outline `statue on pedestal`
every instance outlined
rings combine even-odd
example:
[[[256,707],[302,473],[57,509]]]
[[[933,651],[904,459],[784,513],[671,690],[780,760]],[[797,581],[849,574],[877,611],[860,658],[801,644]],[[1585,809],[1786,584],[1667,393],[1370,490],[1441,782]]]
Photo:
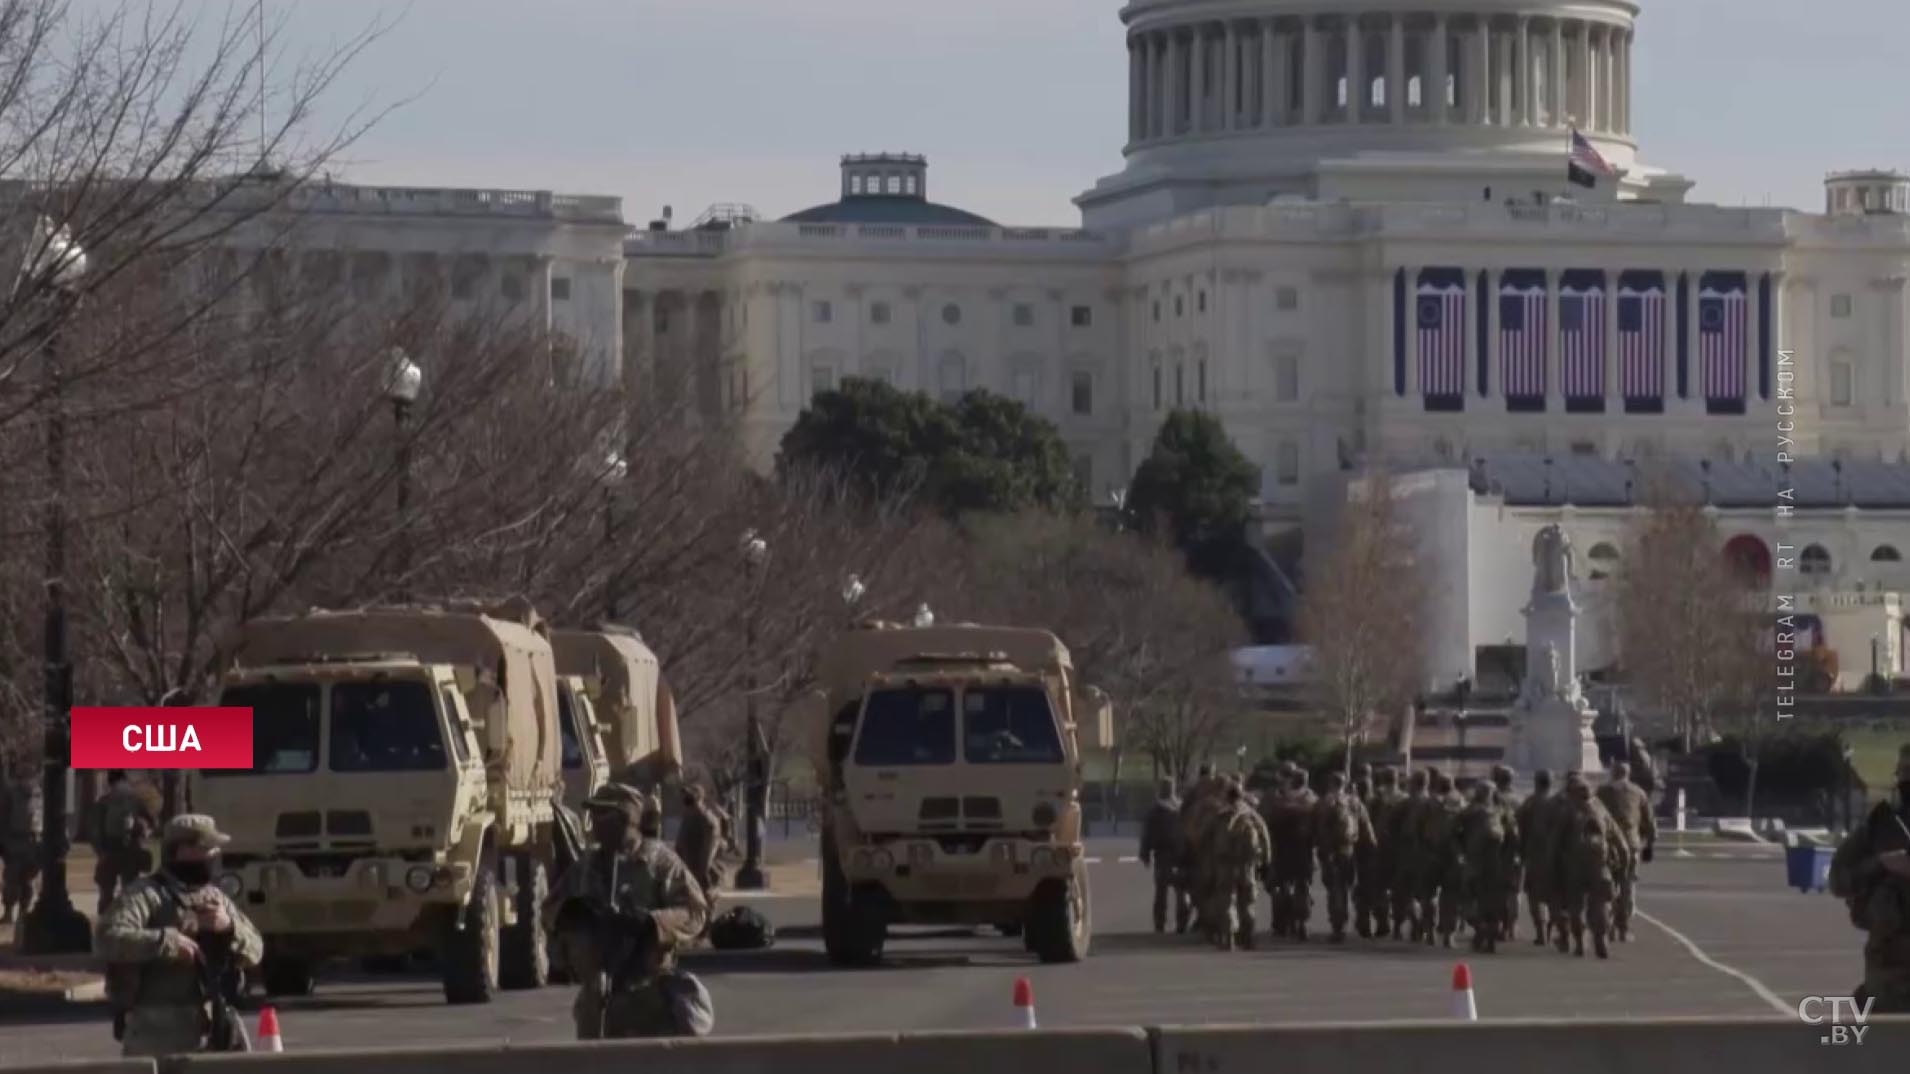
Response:
[[[1525,608],[1527,669],[1513,721],[1513,757],[1521,767],[1543,767],[1558,771],[1594,771],[1598,768],[1595,742],[1591,733],[1592,710],[1585,703],[1577,677],[1575,631],[1578,609],[1572,596],[1574,556],[1571,540],[1558,525],[1547,525],[1535,536],[1532,547],[1533,580],[1530,600]]]
[[[1535,570],[1532,592],[1534,598],[1555,594],[1569,595],[1574,563],[1574,552],[1570,539],[1558,525],[1545,526],[1534,539],[1532,558]]]

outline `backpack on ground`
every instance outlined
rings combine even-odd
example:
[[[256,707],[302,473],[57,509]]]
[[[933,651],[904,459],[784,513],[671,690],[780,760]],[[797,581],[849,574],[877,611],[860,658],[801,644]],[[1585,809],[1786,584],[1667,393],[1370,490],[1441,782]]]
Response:
[[[768,948],[774,944],[775,929],[764,915],[752,908],[738,905],[718,916],[709,929],[711,947],[721,950],[743,950]]]

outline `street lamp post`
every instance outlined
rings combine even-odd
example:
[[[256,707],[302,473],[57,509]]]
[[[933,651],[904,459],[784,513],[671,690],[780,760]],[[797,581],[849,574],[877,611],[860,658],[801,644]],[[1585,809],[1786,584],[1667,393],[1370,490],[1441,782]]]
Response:
[[[763,890],[767,881],[761,867],[767,808],[767,751],[759,723],[756,692],[755,643],[757,607],[768,551],[767,543],[752,530],[744,535],[742,551],[744,566],[749,578],[749,604],[745,620],[744,681],[746,713],[746,772],[745,789],[746,837],[745,860],[735,877],[738,890]]]
[[[398,557],[399,599],[402,603],[409,598],[406,577],[410,571],[411,549],[411,523],[408,515],[411,477],[411,447],[407,429],[410,410],[421,392],[423,371],[413,362],[402,348],[395,347],[390,351],[386,396],[392,404],[398,443],[398,467],[397,505],[402,528]]]
[[[615,561],[615,508],[617,491],[627,473],[627,465],[621,454],[611,452],[606,461],[607,465],[603,480],[604,510],[603,554],[608,572],[605,583],[605,622],[612,623],[618,622],[621,572]]]
[[[853,625],[857,608],[866,593],[866,587],[858,574],[851,573],[847,578],[841,591],[841,595],[846,609],[850,624]]]
[[[38,901],[22,922],[18,945],[25,954],[82,953],[91,950],[91,928],[86,917],[73,906],[67,886],[68,820],[67,782],[70,758],[70,712],[72,705],[72,668],[69,655],[65,600],[66,578],[66,426],[61,332],[54,316],[39,340],[45,380],[45,448],[48,483],[45,512],[44,720],[42,810],[42,845],[43,885]],[[48,261],[28,262],[24,272],[29,278],[47,269],[54,302],[75,302],[77,285],[87,266],[84,252],[63,228],[53,229],[42,219],[30,242],[29,257],[42,257]]]

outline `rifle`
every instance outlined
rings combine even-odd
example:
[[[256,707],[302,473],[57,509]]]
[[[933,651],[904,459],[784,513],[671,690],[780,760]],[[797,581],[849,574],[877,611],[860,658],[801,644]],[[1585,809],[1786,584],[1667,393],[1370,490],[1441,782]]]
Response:
[[[202,986],[211,1008],[207,1050],[213,1052],[251,1052],[251,1043],[242,1019],[234,1008],[243,979],[242,971],[231,959],[232,934],[227,933],[204,937],[199,941],[202,957],[197,964]]]
[[[599,1033],[607,1014],[610,997],[625,989],[632,976],[646,963],[655,939],[654,927],[647,914],[633,915],[622,913],[615,902],[622,856],[612,853],[609,864],[609,899],[600,901],[574,897],[567,900],[559,912],[559,928],[588,925],[600,956],[598,1009]],[[580,866],[589,867],[589,862],[578,862]]]

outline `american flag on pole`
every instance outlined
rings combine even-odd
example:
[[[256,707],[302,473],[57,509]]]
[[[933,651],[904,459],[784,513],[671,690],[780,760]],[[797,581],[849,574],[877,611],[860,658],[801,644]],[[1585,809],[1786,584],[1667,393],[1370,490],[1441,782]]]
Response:
[[[1663,288],[1655,284],[1641,291],[1622,287],[1618,296],[1618,334],[1621,392],[1625,399],[1658,399],[1663,397],[1665,351],[1664,347],[1666,302]]]
[[[1568,158],[1568,178],[1570,182],[1589,188],[1594,188],[1598,177],[1613,177],[1615,170],[1576,128],[1570,132],[1570,146]]]
[[[1604,393],[1604,342],[1605,296],[1602,288],[1594,287],[1585,289],[1565,288],[1560,293],[1560,333],[1563,392],[1567,399],[1602,398]]]
[[[1700,359],[1705,397],[1711,400],[1743,400],[1746,392],[1747,322],[1747,301],[1742,285],[1731,285],[1728,290],[1702,289],[1699,298]]]
[[[1546,391],[1547,293],[1543,287],[1524,288],[1506,283],[1500,290],[1501,381],[1503,393],[1507,398],[1543,398]]]
[[[1424,396],[1463,396],[1465,389],[1465,289],[1457,285],[1436,286],[1422,283],[1417,290],[1416,313],[1420,386]]]

